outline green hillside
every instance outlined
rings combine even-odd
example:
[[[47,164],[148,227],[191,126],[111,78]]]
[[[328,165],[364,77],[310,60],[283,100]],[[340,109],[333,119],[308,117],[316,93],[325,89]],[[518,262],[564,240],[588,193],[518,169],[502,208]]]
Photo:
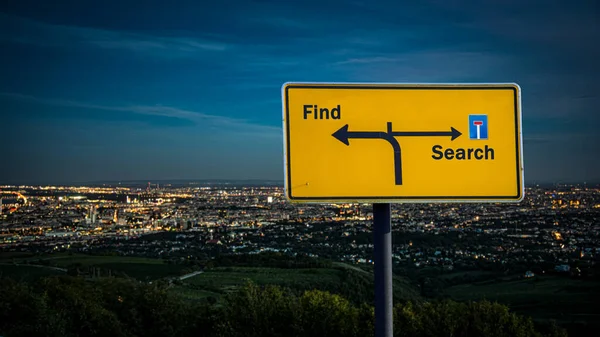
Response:
[[[343,264],[336,264],[330,268],[273,268],[251,267],[218,267],[205,270],[203,273],[179,282],[173,291],[178,292],[188,298],[199,299],[192,290],[206,291],[207,296],[220,296],[235,290],[250,281],[258,285],[273,285],[288,288],[297,293],[303,292],[307,290],[321,290],[341,295],[356,303],[371,302],[374,296],[373,279],[373,274],[355,267]],[[394,301],[420,301],[421,297],[416,289],[403,278],[395,277],[394,282]]]
[[[285,336],[306,337],[310,336],[361,337],[373,336],[374,315],[373,306],[366,303],[355,304],[347,298],[324,291],[314,290],[296,294],[278,286],[260,286],[249,283],[226,295],[218,305],[183,300],[168,291],[170,285],[162,282],[150,284],[123,278],[97,278],[91,283],[80,277],[63,276],[42,278],[33,282],[22,282],[0,277],[0,335],[15,337],[44,336],[52,337],[79,336],[161,337],[165,336],[182,337],[202,336],[211,337],[268,337]],[[538,330],[530,319],[511,313],[507,307],[489,302],[463,303],[445,302],[397,303],[394,307],[394,337],[433,336],[471,337],[476,336],[514,337],[565,337],[564,331],[556,328]]]

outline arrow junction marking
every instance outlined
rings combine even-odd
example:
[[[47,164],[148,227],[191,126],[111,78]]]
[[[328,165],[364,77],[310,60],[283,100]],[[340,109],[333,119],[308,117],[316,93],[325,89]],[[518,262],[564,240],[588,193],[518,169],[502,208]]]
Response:
[[[348,131],[348,124],[345,125],[331,135],[346,145],[349,145],[349,138],[364,139],[382,139],[388,141],[394,150],[394,160],[395,182],[396,185],[402,185],[401,147],[395,137],[438,137],[442,136],[451,137],[451,141],[452,141],[461,136],[461,132],[451,126],[449,131],[392,131],[392,122],[387,122],[387,132],[367,131]]]

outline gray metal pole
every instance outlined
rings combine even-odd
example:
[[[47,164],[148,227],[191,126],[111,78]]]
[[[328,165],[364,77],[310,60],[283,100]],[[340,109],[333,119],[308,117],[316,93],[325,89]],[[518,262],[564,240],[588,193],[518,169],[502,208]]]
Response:
[[[392,244],[391,221],[391,205],[388,203],[375,203],[373,206],[373,223],[374,245],[375,277],[375,337],[392,337],[393,333],[393,310],[392,265]]]

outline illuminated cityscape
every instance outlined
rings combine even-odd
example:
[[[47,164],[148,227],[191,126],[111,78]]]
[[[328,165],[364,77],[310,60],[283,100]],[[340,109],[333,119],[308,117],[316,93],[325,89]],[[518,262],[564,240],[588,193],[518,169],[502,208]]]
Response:
[[[372,208],[367,204],[294,205],[285,200],[282,188],[277,186],[187,185],[149,184],[145,187],[103,186],[78,187],[60,186],[2,186],[2,214],[0,218],[0,249],[5,252],[33,251],[38,252],[88,252],[98,250],[110,250],[122,255],[170,258],[180,258],[199,253],[254,253],[273,251],[290,254],[307,253],[312,256],[359,264],[372,264],[372,247],[371,236]],[[575,263],[581,274],[599,260],[600,254],[600,187],[560,185],[551,187],[527,187],[525,200],[519,204],[463,204],[395,205],[393,211],[393,226],[395,237],[393,258],[396,265],[414,268],[441,266],[448,270],[473,268],[481,261],[494,264],[521,263],[540,272],[559,270],[569,271]],[[150,234],[171,233],[158,243],[145,240]],[[444,240],[428,240],[442,236]]]

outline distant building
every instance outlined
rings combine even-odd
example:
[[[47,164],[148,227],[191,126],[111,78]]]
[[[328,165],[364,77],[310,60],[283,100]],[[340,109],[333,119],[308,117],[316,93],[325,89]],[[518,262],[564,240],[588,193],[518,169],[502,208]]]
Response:
[[[0,209],[4,206],[16,206],[22,204],[19,202],[19,198],[16,196],[10,195],[6,195],[1,198],[0,199]]]
[[[524,277],[527,278],[531,278],[535,276],[535,274],[531,271],[526,271]]]
[[[89,225],[93,225],[97,223],[97,210],[95,205],[91,205],[89,211],[88,215],[86,217],[86,223]]]

